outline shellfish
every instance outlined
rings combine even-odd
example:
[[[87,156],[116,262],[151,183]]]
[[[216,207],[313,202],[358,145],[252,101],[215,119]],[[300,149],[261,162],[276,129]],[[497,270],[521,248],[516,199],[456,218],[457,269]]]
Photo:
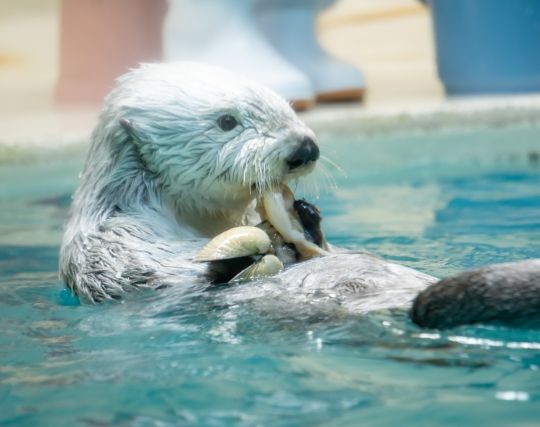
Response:
[[[303,222],[308,222],[308,214],[300,216],[297,209],[304,209],[308,206],[316,209],[311,205],[304,201],[295,201],[293,193],[286,185],[283,185],[275,191],[268,191],[264,193],[260,202],[259,212],[263,220],[266,219],[276,230],[281,236],[286,243],[293,244],[301,260],[306,260],[314,257],[328,254],[328,246],[320,229],[320,216],[318,212],[314,212],[318,217],[316,224],[306,224]],[[311,230],[309,230],[314,228],[313,233],[319,235],[320,241],[320,247],[317,243],[307,238],[313,238]]]
[[[292,191],[284,184],[278,188],[264,193],[257,204],[257,209],[262,221],[257,227],[245,226],[232,228],[213,238],[195,257],[194,262],[208,262],[208,276],[214,282],[225,282],[251,280],[278,274],[286,264],[328,254],[329,250],[320,227],[321,216],[317,208],[303,200],[295,200]]]

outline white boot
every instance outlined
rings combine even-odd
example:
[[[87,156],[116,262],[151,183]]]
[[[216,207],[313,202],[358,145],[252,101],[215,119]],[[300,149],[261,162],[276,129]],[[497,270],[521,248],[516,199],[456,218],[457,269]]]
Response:
[[[253,12],[254,0],[171,0],[167,17],[165,22],[163,46],[165,60],[190,60],[208,63],[227,68],[270,87],[285,98],[292,102],[296,109],[305,109],[312,105],[314,100],[314,92],[308,77],[284,59],[266,39],[256,24]]]
[[[365,82],[361,71],[353,66],[331,56],[321,48],[317,39],[315,22],[318,13],[325,7],[334,2],[333,0],[258,0],[256,9],[258,22],[266,35],[280,53],[292,64],[309,76],[317,96],[317,101],[344,101],[361,100],[365,90]]]

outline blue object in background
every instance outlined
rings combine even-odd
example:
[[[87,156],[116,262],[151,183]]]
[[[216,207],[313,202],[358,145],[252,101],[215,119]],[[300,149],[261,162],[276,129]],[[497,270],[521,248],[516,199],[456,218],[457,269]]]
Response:
[[[540,91],[540,0],[431,0],[439,75],[449,95],[500,93],[520,93]]]

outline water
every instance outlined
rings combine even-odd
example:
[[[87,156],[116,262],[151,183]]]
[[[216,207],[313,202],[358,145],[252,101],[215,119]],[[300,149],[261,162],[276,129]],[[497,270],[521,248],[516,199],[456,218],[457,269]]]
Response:
[[[359,316],[335,317],[303,309],[264,313],[248,303],[231,307],[214,295],[147,292],[133,296],[122,304],[82,305],[65,290],[57,278],[57,256],[62,224],[83,158],[77,153],[54,153],[40,161],[3,160],[0,175],[0,424],[23,426],[152,426],[197,425],[205,426],[254,425],[418,426],[449,425],[531,426],[540,423],[540,331],[488,326],[462,327],[442,333],[415,328],[402,310]],[[319,193],[325,228],[331,243],[356,248],[361,247],[432,274],[442,276],[489,263],[540,257],[540,128],[526,127],[427,134],[372,136],[322,135],[323,151],[341,165],[346,175],[337,173],[338,189]]]

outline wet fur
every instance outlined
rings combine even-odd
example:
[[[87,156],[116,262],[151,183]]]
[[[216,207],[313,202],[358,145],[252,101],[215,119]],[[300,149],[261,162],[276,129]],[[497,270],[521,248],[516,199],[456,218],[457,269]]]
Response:
[[[122,77],[107,99],[93,136],[79,187],[75,193],[60,253],[60,275],[69,287],[84,300],[92,302],[121,298],[127,291],[171,285],[181,287],[206,286],[205,266],[189,261],[209,238],[233,226],[258,223],[260,219],[252,207],[255,196],[276,183],[297,177],[286,172],[284,159],[302,136],[314,134],[299,120],[286,102],[269,90],[217,69],[190,63],[144,65]],[[238,300],[267,298],[272,301],[283,300],[285,304],[311,304],[316,301],[337,304],[351,312],[360,313],[383,308],[409,305],[418,292],[433,284],[417,298],[412,313],[413,321],[428,327],[445,327],[465,323],[511,319],[526,309],[529,317],[540,314],[538,284],[540,261],[505,265],[494,270],[480,270],[437,283],[437,279],[406,267],[390,263],[366,253],[338,253],[295,265],[275,277],[250,286],[245,285],[230,293]],[[237,117],[240,126],[229,132],[219,129],[215,122],[223,113]],[[495,270],[498,278],[492,286]]]
[[[60,274],[71,289],[82,298],[93,302],[120,297],[124,292],[143,287],[155,287],[161,284],[202,280],[203,266],[189,261],[204,240],[236,225],[257,223],[260,219],[254,209],[254,198],[262,191],[283,180],[288,171],[284,159],[304,136],[315,136],[296,116],[288,104],[273,92],[218,69],[191,63],[172,64],[146,64],[119,79],[117,86],[107,98],[97,126],[92,135],[90,148],[79,187],[75,193],[60,253]],[[239,126],[227,133],[217,126],[217,119],[226,113],[237,118]]]

